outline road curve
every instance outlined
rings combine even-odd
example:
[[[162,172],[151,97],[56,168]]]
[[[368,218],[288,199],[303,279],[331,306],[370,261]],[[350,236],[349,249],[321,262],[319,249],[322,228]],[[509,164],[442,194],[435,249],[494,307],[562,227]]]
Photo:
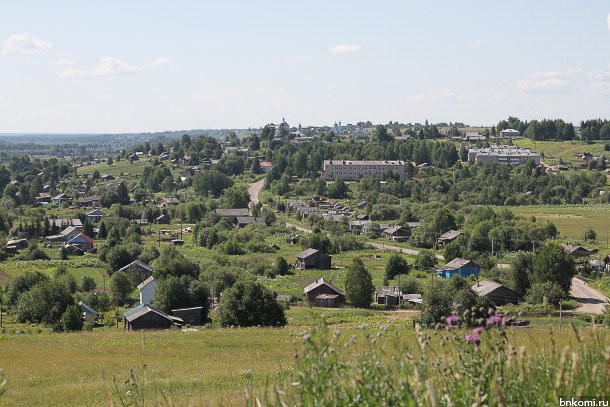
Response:
[[[603,314],[606,305],[610,300],[603,294],[589,285],[584,281],[575,276],[572,280],[571,292],[570,293],[578,302],[582,304],[579,308],[575,309],[573,312],[591,314]]]

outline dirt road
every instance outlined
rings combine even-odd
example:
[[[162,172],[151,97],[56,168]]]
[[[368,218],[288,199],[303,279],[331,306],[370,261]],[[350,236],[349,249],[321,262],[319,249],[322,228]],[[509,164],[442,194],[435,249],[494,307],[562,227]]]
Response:
[[[599,314],[603,313],[605,306],[609,301],[608,297],[587,284],[587,283],[575,276],[572,281],[571,294],[582,306],[576,309],[575,312],[593,314]]]
[[[250,199],[254,204],[258,204],[259,202],[259,194],[264,184],[264,179],[262,179],[258,181],[251,184],[250,185],[248,191],[250,198]]]

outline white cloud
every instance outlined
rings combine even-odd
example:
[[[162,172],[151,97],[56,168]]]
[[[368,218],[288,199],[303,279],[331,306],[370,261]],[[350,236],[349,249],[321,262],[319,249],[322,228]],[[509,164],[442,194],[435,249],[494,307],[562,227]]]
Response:
[[[486,46],[487,44],[483,41],[479,39],[477,39],[465,45],[468,48],[480,48]]]
[[[44,54],[53,47],[52,42],[47,42],[33,36],[26,32],[21,34],[11,34],[2,48],[2,54],[7,55],[25,55]]]
[[[155,67],[160,67],[166,65],[167,65],[170,63],[170,59],[166,57],[160,57],[158,58],[152,62],[152,66]]]
[[[98,65],[92,68],[80,67],[73,61],[65,59],[61,59],[56,62],[60,77],[69,78],[75,78],[98,77],[134,74],[140,73],[142,69],[135,65],[130,64],[113,57],[104,57],[99,60]]]
[[[340,44],[329,48],[329,52],[333,54],[353,53],[358,52],[361,48],[361,46],[356,44]]]
[[[549,71],[537,72],[524,78],[518,82],[517,87],[520,91],[527,93],[559,93],[568,92],[571,90],[568,77],[579,74],[583,71],[579,68],[562,71]]]

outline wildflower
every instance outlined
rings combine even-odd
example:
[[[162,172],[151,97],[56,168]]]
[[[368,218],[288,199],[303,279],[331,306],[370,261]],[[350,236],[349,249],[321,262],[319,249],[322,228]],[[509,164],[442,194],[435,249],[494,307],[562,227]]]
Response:
[[[474,345],[477,346],[479,345],[481,341],[477,334],[471,332],[464,337],[465,341]]]
[[[492,315],[494,316],[491,316],[487,319],[486,324],[487,326],[500,325],[502,322],[502,318],[498,316]]]
[[[452,316],[447,317],[445,321],[447,325],[452,326],[453,326],[457,325],[458,321],[458,320],[457,316],[453,315],[450,315]]]
[[[477,334],[475,335],[479,335],[485,331],[486,330],[482,327],[477,327],[473,329],[472,333]]]

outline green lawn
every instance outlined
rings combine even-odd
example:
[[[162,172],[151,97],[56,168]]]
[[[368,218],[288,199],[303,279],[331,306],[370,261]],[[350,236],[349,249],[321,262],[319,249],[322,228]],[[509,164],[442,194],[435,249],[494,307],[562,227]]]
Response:
[[[584,152],[589,152],[595,156],[601,155],[604,151],[604,147],[605,141],[597,141],[592,144],[588,144],[581,141],[566,141],[562,142],[548,141],[534,141],[530,139],[524,138],[525,139],[515,140],[514,144],[521,147],[531,148],[534,151],[540,153],[544,153],[547,159],[557,159],[561,158],[568,161],[581,161],[580,157],[575,157],[575,154],[581,154]]]

